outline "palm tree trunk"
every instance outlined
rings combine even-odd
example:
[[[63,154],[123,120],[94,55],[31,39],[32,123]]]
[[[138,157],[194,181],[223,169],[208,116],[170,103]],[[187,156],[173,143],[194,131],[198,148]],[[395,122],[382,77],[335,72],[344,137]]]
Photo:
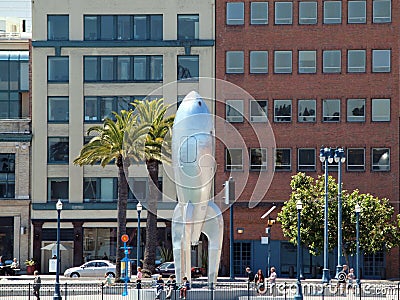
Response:
[[[149,184],[149,196],[147,200],[147,208],[146,231],[146,242],[145,247],[144,260],[143,265],[145,269],[150,270],[153,274],[155,270],[156,249],[158,236],[157,235],[157,204],[159,195],[158,178],[159,165],[159,161],[155,160],[146,160],[147,169],[149,173],[151,180]]]
[[[122,156],[120,156],[117,161],[118,171],[118,191],[117,214],[117,225],[116,262],[116,277],[115,281],[120,283],[121,279],[121,260],[124,255],[123,250],[121,250],[122,245],[121,236],[126,233],[126,222],[127,208],[128,188],[128,184],[125,170],[127,171],[129,165],[123,162]]]

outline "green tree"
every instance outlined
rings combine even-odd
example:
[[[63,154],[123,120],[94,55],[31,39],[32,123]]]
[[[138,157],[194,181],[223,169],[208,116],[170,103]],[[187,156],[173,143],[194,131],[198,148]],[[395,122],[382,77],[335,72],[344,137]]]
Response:
[[[397,224],[393,217],[394,209],[386,198],[380,199],[369,194],[361,194],[357,189],[350,193],[343,189],[342,194],[342,244],[343,254],[348,263],[348,255],[356,253],[356,245],[355,241],[356,233],[355,205],[358,203],[361,207],[360,220],[360,248],[363,253],[374,253],[381,250],[388,251],[392,248],[400,245],[400,217],[397,215]],[[293,244],[297,245],[297,213],[296,204],[298,200],[302,201],[303,207],[301,213],[301,243],[308,248],[312,254],[316,255],[322,252],[324,239],[324,223],[325,185],[324,176],[320,176],[316,179],[301,173],[292,176],[291,184],[292,192],[289,200],[285,202],[281,211],[278,215],[278,220],[281,224],[283,233]],[[328,176],[328,231],[329,249],[337,248],[337,234],[338,206],[337,202],[338,186],[333,177]]]
[[[164,104],[163,98],[157,100],[143,101],[136,100],[132,103],[138,116],[138,122],[141,124],[149,124],[150,127],[146,136],[144,151],[141,155],[145,161],[148,172],[151,179],[149,183],[149,195],[147,199],[146,239],[145,246],[143,268],[148,270],[153,273],[155,269],[156,250],[158,242],[157,231],[157,202],[159,198],[160,192],[158,180],[159,170],[160,163],[171,163],[170,153],[171,154],[170,142],[171,138],[171,131],[174,120],[174,116],[170,116],[166,117],[165,115],[169,106]]]
[[[106,118],[102,126],[94,126],[88,129],[87,135],[95,134],[89,143],[85,144],[82,148],[79,155],[72,163],[79,166],[90,165],[100,162],[101,166],[104,167],[113,161],[118,169],[118,190],[117,213],[117,234],[116,257],[116,281],[119,281],[121,276],[121,267],[120,260],[123,254],[120,248],[123,245],[119,238],[126,233],[126,214],[128,194],[128,182],[125,174],[128,174],[128,168],[130,165],[130,156],[137,160],[136,152],[144,147],[144,141],[149,127],[145,124],[137,125],[137,116],[133,114],[132,110],[129,111],[123,110],[118,114],[113,112],[116,121]],[[127,143],[124,139],[129,131],[130,148],[126,150],[125,146]]]

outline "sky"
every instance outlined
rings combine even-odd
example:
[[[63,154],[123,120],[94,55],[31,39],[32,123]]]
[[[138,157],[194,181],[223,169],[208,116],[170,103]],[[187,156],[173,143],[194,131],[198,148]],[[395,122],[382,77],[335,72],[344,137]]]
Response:
[[[15,17],[17,18],[26,19],[26,27],[27,32],[31,32],[32,23],[31,10],[31,0],[0,0],[0,17]]]

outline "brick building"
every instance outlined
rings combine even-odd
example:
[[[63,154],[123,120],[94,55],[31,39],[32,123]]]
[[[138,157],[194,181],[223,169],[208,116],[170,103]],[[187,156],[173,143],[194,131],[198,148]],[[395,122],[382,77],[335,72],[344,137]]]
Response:
[[[222,98],[216,109],[216,114],[225,119],[240,132],[245,142],[242,146],[227,146],[217,142],[217,161],[221,162],[216,178],[217,190],[230,175],[234,178],[241,172],[248,172],[248,182],[234,207],[235,249],[235,274],[244,274],[244,265],[249,264],[255,269],[266,267],[267,246],[261,244],[260,237],[265,235],[266,221],[260,218],[275,202],[278,206],[270,215],[275,218],[281,204],[289,198],[291,176],[300,171],[314,177],[324,173],[318,158],[320,146],[344,147],[347,160],[343,169],[343,188],[349,190],[358,189],[362,192],[389,198],[397,214],[399,210],[399,48],[398,44],[400,4],[392,0],[326,1],[319,0],[311,1],[234,1],[218,0],[216,4],[216,77],[233,83],[248,92],[248,96]],[[393,249],[390,254],[379,253],[363,256],[361,263],[364,278],[399,278],[399,249]],[[296,249],[284,239],[278,224],[272,226],[271,259],[281,276],[289,276],[291,266],[296,266]],[[249,196],[258,177],[268,176],[275,171],[270,188],[259,204],[252,209],[248,209]],[[248,133],[251,126],[271,127],[275,137],[276,149],[261,149],[255,134]],[[312,276],[316,266],[322,266],[322,256],[314,257],[305,252],[304,258],[305,276]],[[329,269],[334,271],[336,263],[336,253],[329,253]],[[229,246],[225,243],[223,266],[228,267]],[[338,177],[334,166],[329,168],[331,176]],[[226,226],[225,236],[229,236],[229,227]],[[225,213],[225,221],[229,222],[229,214]],[[241,235],[235,231],[241,227]]]

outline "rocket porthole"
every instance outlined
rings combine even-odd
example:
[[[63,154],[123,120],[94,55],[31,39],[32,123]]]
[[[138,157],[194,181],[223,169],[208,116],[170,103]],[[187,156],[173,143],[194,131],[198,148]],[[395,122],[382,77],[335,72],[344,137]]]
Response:
[[[201,101],[198,101],[199,106],[203,105],[201,103]]]

